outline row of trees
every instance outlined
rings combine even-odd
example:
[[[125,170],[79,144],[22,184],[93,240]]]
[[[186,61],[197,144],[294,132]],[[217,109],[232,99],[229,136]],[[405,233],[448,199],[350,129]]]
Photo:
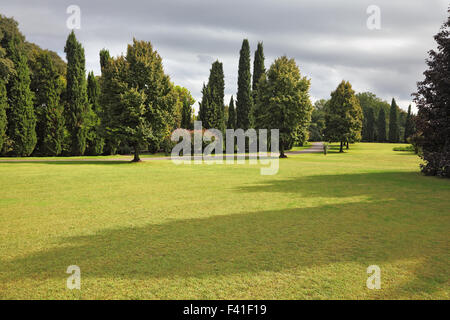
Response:
[[[411,105],[408,109],[408,113],[399,108],[394,98],[390,105],[386,102],[379,98],[375,94],[368,92],[355,94],[363,111],[363,116],[361,136],[361,141],[368,142],[390,142],[394,143],[403,142],[407,142],[409,137],[415,134],[414,116],[411,112]],[[322,99],[315,102],[311,123],[309,127],[310,141],[322,141],[325,137],[325,107],[329,100]]]
[[[311,118],[312,106],[309,96],[310,81],[305,77],[301,76],[299,68],[293,59],[289,59],[285,56],[277,58],[266,73],[263,43],[259,42],[254,54],[253,75],[251,71],[250,44],[248,40],[244,39],[241,46],[238,69],[238,87],[236,99],[232,96],[228,106],[224,106],[224,92],[225,86],[222,62],[214,61],[211,68],[208,82],[203,86],[198,118],[205,128],[230,129],[241,129],[246,130],[251,128],[280,129],[280,145],[281,157],[285,156],[284,151],[290,149],[294,143],[303,144],[308,138],[308,126]]]
[[[27,156],[32,155],[95,155],[120,151],[127,152],[134,148],[137,161],[141,148],[157,150],[163,147],[168,140],[169,134],[174,127],[189,127],[192,121],[192,106],[195,101],[187,89],[172,84],[168,76],[164,74],[161,58],[148,42],[135,41],[129,46],[125,57],[111,58],[107,50],[100,51],[101,77],[96,77],[91,71],[86,78],[84,49],[72,31],[68,37],[64,50],[67,60],[67,65],[53,52],[41,49],[35,45],[27,42],[13,19],[0,16],[0,150],[3,155]]]

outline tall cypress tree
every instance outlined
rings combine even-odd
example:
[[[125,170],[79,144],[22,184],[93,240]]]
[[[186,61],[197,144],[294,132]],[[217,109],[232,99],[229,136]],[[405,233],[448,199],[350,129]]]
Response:
[[[67,128],[71,136],[70,151],[73,155],[83,155],[86,148],[86,140],[88,135],[90,123],[89,119],[91,110],[88,102],[87,91],[85,65],[85,61],[84,48],[77,40],[73,30],[68,37],[64,51],[65,51],[67,59],[67,77],[66,100],[67,104],[66,113],[66,122]]]
[[[201,122],[202,120],[202,126],[206,126],[209,127],[208,118],[207,120],[206,113],[209,108],[209,101],[210,97],[209,88],[203,82],[202,93],[202,98],[200,102],[199,103],[199,110],[198,117]]]
[[[394,143],[395,143],[399,142],[400,136],[399,132],[398,115],[398,107],[394,98],[393,97],[390,110],[389,129],[389,142]]]
[[[0,153],[2,152],[4,144],[6,140],[7,118],[6,113],[7,107],[8,109],[7,96],[5,82],[2,77],[2,79],[0,79]]]
[[[37,152],[43,155],[59,155],[62,151],[64,139],[64,132],[65,128],[64,123],[64,108],[60,99],[63,88],[63,82],[60,78],[57,69],[48,53],[44,51],[36,58],[37,69],[35,76],[35,110],[38,122],[36,129],[38,142],[37,145]]]
[[[223,65],[218,60],[212,64],[207,85],[204,85],[202,92],[203,96],[200,105],[200,110],[199,114],[204,128],[216,128],[220,130],[223,130],[225,126],[224,97],[224,80]]]
[[[377,121],[377,138],[378,142],[386,142],[386,116],[385,112],[383,108],[381,108],[379,112],[379,113]]]
[[[366,138],[368,142],[373,142],[375,138],[375,116],[373,108],[369,108],[367,111],[367,118],[365,119],[366,125]]]
[[[409,105],[405,124],[404,141],[405,142],[407,142],[407,140],[414,132],[414,125],[411,110],[411,105]]]
[[[255,91],[257,90],[257,86],[260,79],[265,73],[264,56],[263,44],[262,42],[258,42],[257,49],[255,52],[253,70],[253,77],[252,90]]]
[[[8,125],[7,133],[12,142],[12,153],[18,156],[27,156],[32,153],[36,145],[37,140],[36,133],[36,119],[33,102],[33,94],[30,88],[31,81],[30,76],[30,71],[27,63],[27,59],[24,52],[21,52],[17,42],[14,38],[9,45],[13,52],[12,60],[14,62],[16,74],[10,79],[8,97],[10,107],[7,113]]]
[[[106,49],[101,49],[99,54],[100,58],[100,65],[102,73],[103,73],[103,71],[107,65],[111,57],[109,51]]]
[[[97,155],[102,153],[105,144],[102,130],[101,122],[101,118],[102,112],[100,105],[100,87],[98,82],[92,70],[88,75],[87,86],[87,91],[88,101],[91,107],[89,124],[90,122],[90,129],[88,133],[87,140],[87,153],[91,155]]]
[[[229,105],[228,118],[227,128],[230,129],[235,129],[236,127],[236,115],[234,105],[234,100],[232,95],[230,101]]]
[[[248,40],[244,38],[240,52],[239,66],[238,71],[238,86],[236,106],[237,124],[235,125],[239,128],[246,130],[250,127],[250,112],[252,108],[251,83],[250,60],[250,48]]]
[[[224,78],[223,65],[220,61],[215,61],[212,65],[208,85],[210,87],[211,99],[211,103],[213,108],[212,113],[212,127],[221,130],[223,130],[225,126],[225,121],[224,98],[224,91],[225,87]]]
[[[183,100],[182,112],[181,127],[181,128],[188,129],[192,129],[193,125],[192,124],[192,107],[191,107],[193,99],[190,102],[190,99],[186,95]]]

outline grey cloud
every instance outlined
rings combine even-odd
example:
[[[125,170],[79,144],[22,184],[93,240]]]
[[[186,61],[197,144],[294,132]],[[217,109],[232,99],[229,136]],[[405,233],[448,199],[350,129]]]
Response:
[[[257,41],[264,41],[267,67],[278,56],[285,54],[296,59],[303,73],[312,80],[311,95],[315,99],[326,98],[342,79],[350,80],[357,91],[369,90],[389,101],[393,96],[402,101],[405,109],[411,99],[410,95],[426,67],[424,60],[428,50],[434,47],[433,37],[446,17],[447,0],[400,1],[346,0],[299,1],[287,0],[224,1],[200,0],[104,1],[43,0],[38,2],[29,0],[10,1],[0,0],[1,13],[16,18],[28,40],[55,51],[63,56],[64,45],[68,32],[65,23],[67,18],[66,9],[71,4],[79,5],[82,12],[82,29],[75,32],[86,49],[87,69],[99,73],[98,51],[102,48],[108,48],[114,56],[126,51],[126,45],[134,38],[150,40],[163,57],[166,70],[174,82],[190,89],[195,98],[199,100],[202,83],[207,80],[211,62],[217,59],[224,63],[227,100],[236,91],[238,57],[242,38],[248,38],[254,51]],[[382,30],[371,31],[366,28],[366,8],[373,3],[381,8]]]

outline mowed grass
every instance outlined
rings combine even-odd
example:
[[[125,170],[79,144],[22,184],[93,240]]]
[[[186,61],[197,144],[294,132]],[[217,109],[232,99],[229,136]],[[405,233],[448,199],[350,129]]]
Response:
[[[450,181],[419,174],[419,158],[410,152],[394,152],[392,144],[362,144],[352,145],[349,152],[338,154],[333,147],[329,154],[299,154],[281,160],[279,174],[272,176],[262,176],[257,165],[177,165],[165,160],[134,163],[103,161],[0,163],[0,298],[5,299],[348,299],[449,299],[449,281]],[[70,264],[81,267],[81,290],[66,289],[66,269]],[[378,265],[381,269],[381,290],[369,290],[366,286],[368,265]]]

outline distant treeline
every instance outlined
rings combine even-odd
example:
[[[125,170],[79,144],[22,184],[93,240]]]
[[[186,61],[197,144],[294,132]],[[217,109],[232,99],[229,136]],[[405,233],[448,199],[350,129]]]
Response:
[[[395,143],[400,142],[404,142],[415,133],[414,116],[411,112],[411,104],[406,112],[399,107],[393,98],[391,104],[381,99],[371,92],[364,92],[356,94],[363,113],[363,117],[361,137],[361,141],[366,142],[390,142]],[[311,122],[309,129],[309,141],[323,141],[325,138],[324,134],[325,128],[325,108],[329,100],[322,99],[315,102]]]

